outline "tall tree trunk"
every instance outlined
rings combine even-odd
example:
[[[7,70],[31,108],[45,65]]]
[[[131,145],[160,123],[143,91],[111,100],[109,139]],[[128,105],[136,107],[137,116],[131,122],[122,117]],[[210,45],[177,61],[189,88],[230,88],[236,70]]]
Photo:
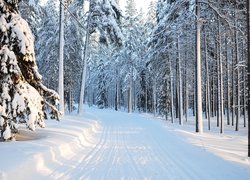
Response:
[[[179,110],[178,112],[179,116],[179,124],[182,125],[183,123],[183,117],[182,119],[183,113],[183,106],[182,108],[183,103],[182,100],[183,102],[182,97],[183,97],[182,94],[182,80],[181,65],[181,60],[180,45],[180,38],[178,35],[177,43],[177,47],[178,55],[177,60],[178,60],[177,64],[178,63],[177,67],[178,73],[178,96],[179,94],[178,98]]]
[[[245,71],[246,71],[244,66],[243,70],[243,74],[242,72],[243,76],[243,113],[244,123],[244,127],[246,127],[246,80]]]
[[[171,95],[170,93],[171,99],[171,122],[174,123],[174,94],[173,85],[174,87],[173,82],[173,76],[172,67],[171,60],[169,60],[169,64],[170,74],[170,89],[171,93],[170,91]]]
[[[132,66],[130,68],[129,81],[128,96],[128,113],[132,113],[132,87],[133,83]]]
[[[90,35],[89,33],[90,17],[90,13],[88,16],[87,26],[84,45],[84,49],[82,53],[83,53],[82,57],[83,61],[84,65],[83,63],[83,68],[81,78],[81,85],[79,101],[78,112],[78,114],[82,114],[83,112],[84,96],[85,87],[86,81],[87,67],[87,63],[89,47],[89,39]]]
[[[63,71],[64,65],[64,61],[63,63],[64,57],[64,0],[61,0],[60,7],[60,26],[59,43],[59,71],[58,90],[60,99],[59,102],[59,110],[62,114],[63,116],[64,112],[64,69]]]
[[[189,97],[188,84],[187,69],[187,60],[186,58],[185,61],[185,115],[186,123],[188,118],[189,103]],[[187,58],[187,56],[185,57]]]
[[[156,80],[154,77],[153,82],[153,108],[154,116],[156,116],[156,106],[157,108],[156,101]]]
[[[236,115],[235,130],[237,131],[239,130],[239,126],[240,110],[240,68],[239,64],[238,49],[238,39],[237,22],[237,8],[235,8],[235,55],[236,71]],[[235,3],[237,3],[236,1]]]
[[[146,86],[145,91],[145,110],[147,114],[148,112],[148,84],[147,80],[148,80],[147,76],[147,72],[146,71],[145,78],[145,83],[146,81],[145,86]]]
[[[119,81],[118,70],[116,70],[116,85],[115,89],[116,87],[115,94],[115,110],[118,111],[119,107]]]
[[[246,90],[245,92],[246,88],[246,75],[245,60],[245,49],[244,47],[245,43],[243,39],[242,41],[242,49],[241,53],[242,52],[241,56],[242,64],[244,61],[244,65],[242,69],[242,79],[243,85],[242,89],[243,89],[242,101],[243,113],[244,127],[246,127]]]
[[[208,123],[208,130],[211,130],[210,115],[210,91],[209,76],[209,68],[207,56],[207,44],[206,33],[204,33],[204,52],[205,50],[204,57],[205,62],[206,76],[206,111]]]
[[[222,57],[221,53],[222,55],[221,42],[221,26],[219,17],[218,19],[218,37],[219,53],[219,65],[220,85],[219,91],[220,93],[219,98],[220,102],[219,107],[220,105],[220,111],[218,115],[220,114],[220,133],[223,133],[224,129],[224,99],[223,101],[224,94],[223,87],[224,89],[223,85],[224,81],[223,83],[223,68]]]
[[[197,61],[196,66],[196,90],[197,94],[196,99],[196,132],[203,132],[202,115],[202,96],[201,77],[201,56],[200,37],[201,26],[200,11],[200,5],[198,1],[199,0],[196,0],[196,18],[197,16],[196,23],[196,57]]]
[[[176,115],[176,118],[179,118],[179,91],[178,80],[176,79],[180,79],[178,77],[178,63],[176,63],[176,76],[175,89],[176,95],[175,93],[176,98],[175,102],[176,106],[175,104],[176,113],[175,111]]]
[[[196,79],[196,75],[197,73],[194,73],[193,76],[193,99],[192,97],[193,101],[193,104],[192,102],[193,106],[193,116],[196,117],[196,92],[195,94],[196,88],[196,81],[197,83]],[[194,51],[195,56],[196,56],[196,52],[197,46],[196,48],[195,46]],[[194,64],[196,64],[196,57],[192,58],[194,59]],[[194,66],[194,71],[196,72],[196,68],[198,67]]]
[[[212,91],[211,94],[211,111],[212,109],[211,113],[211,116],[214,117],[215,117],[215,80],[214,76],[215,72],[214,68],[215,70],[214,62],[212,62],[212,68],[211,66],[212,71],[211,84]]]
[[[236,90],[235,85],[235,72],[234,68],[235,66],[235,62],[233,54],[234,54],[233,51],[233,47],[232,49],[232,115],[231,119],[232,117],[231,125],[234,126],[235,110],[235,88]]]
[[[133,80],[132,83],[133,81],[132,85],[133,85],[132,91],[133,89],[133,97],[132,95],[133,99],[132,97],[133,107],[133,113],[135,111],[137,102],[136,93],[136,88],[137,90],[136,85],[136,81]]]
[[[217,84],[217,89],[216,98],[217,102],[216,104],[217,110],[216,110],[217,127],[221,126],[220,125],[220,110],[221,106],[220,105],[221,101],[220,92],[220,47],[219,42],[220,36],[219,38],[219,33],[217,34],[216,43],[216,70],[217,80],[216,78]],[[218,25],[219,23],[219,16],[218,18]],[[219,28],[219,25],[218,26]]]
[[[248,53],[248,157],[250,157],[250,11],[249,13],[250,9],[250,0],[247,0],[247,37]]]
[[[230,76],[229,78],[230,71],[230,67],[228,55],[228,44],[227,37],[225,37],[225,41],[226,53],[226,64],[227,72],[226,70],[227,86],[227,125],[230,125],[230,108],[231,110],[230,105]]]

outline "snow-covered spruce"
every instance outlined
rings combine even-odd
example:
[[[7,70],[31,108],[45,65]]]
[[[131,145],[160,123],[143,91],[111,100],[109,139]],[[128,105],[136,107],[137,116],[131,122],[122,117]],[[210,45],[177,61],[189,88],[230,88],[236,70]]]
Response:
[[[121,11],[115,0],[96,0],[94,1],[90,1],[90,7],[89,5],[91,15],[90,32],[91,34],[97,30],[100,34],[100,42],[104,44],[113,44],[122,45],[124,37],[119,26],[119,22],[122,15]]]
[[[51,110],[52,118],[57,118],[58,120],[59,113],[55,107],[58,102],[59,97],[55,91],[46,88],[42,83],[41,75],[39,74],[35,59],[34,49],[33,36],[26,21],[21,18],[18,11],[18,0],[0,0],[0,138],[6,140],[12,138],[17,131],[18,124],[22,123],[26,123],[27,127],[32,130],[35,130],[36,126],[45,127],[44,120],[46,116],[46,110],[48,106]]]

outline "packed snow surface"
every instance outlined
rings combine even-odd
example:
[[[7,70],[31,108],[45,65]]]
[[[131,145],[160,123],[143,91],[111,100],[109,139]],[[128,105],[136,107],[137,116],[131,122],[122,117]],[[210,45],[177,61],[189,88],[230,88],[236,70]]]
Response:
[[[231,136],[231,142],[227,141],[227,138],[214,133],[199,135],[188,131],[190,129],[176,129],[176,127],[161,120],[153,118],[144,114],[130,114],[123,112],[117,112],[110,110],[102,110],[91,108],[86,110],[83,116],[65,116],[61,122],[51,121],[46,121],[46,129],[38,129],[34,132],[21,129],[16,141],[0,143],[1,148],[0,159],[0,179],[99,179],[177,179],[200,179],[204,180],[227,179],[249,179],[250,175],[250,165],[244,153],[236,156],[232,159],[225,158],[222,153],[218,153],[220,148],[227,148],[229,144],[233,147],[235,141],[241,141],[238,144],[240,147],[229,148],[227,153],[231,155],[244,146],[245,140]],[[209,147],[213,147],[217,142],[216,151]],[[209,142],[203,143],[204,139]],[[242,164],[240,161],[246,161]]]

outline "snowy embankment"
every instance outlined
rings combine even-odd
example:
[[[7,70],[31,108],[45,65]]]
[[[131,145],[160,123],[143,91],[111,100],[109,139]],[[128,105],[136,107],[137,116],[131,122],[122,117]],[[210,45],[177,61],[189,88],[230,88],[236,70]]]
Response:
[[[66,116],[59,122],[50,120],[46,122],[46,128],[42,129],[38,128],[35,133],[24,128],[20,128],[20,135],[17,136],[16,141],[6,142],[0,142],[0,180],[9,179],[45,179],[53,174],[53,177],[63,176],[63,169],[57,168],[70,161],[74,161],[73,157],[84,150],[93,146],[96,144],[94,136],[97,131],[101,128],[99,122],[92,117],[85,116],[85,119],[75,116]]]
[[[206,151],[208,151],[224,159],[250,168],[250,158],[247,157],[247,145],[248,141],[247,128],[240,124],[240,130],[235,132],[235,127],[230,125],[226,125],[225,121],[224,130],[225,131],[222,135],[220,132],[220,128],[216,126],[216,118],[211,118],[211,130],[209,131],[207,127],[207,121],[205,118],[203,119],[204,123],[204,133],[195,133],[195,118],[190,116],[187,121],[182,126],[178,125],[178,120],[173,124],[169,122],[164,122],[165,126],[168,130],[183,135],[184,140],[194,145],[198,146]],[[243,120],[240,121],[243,122]]]

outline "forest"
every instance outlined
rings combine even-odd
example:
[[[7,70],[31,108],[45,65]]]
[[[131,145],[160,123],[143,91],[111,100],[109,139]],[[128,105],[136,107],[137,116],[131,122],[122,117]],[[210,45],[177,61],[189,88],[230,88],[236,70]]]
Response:
[[[50,113],[52,118],[58,118],[60,113],[57,109],[59,101],[61,113],[71,113],[77,109],[80,114],[85,105],[113,109],[119,111],[151,113],[155,116],[162,116],[168,121],[182,123],[188,122],[190,116],[196,116],[196,132],[203,132],[202,119],[207,119],[209,131],[212,127],[210,119],[216,119],[216,123],[222,134],[226,125],[235,127],[235,131],[247,127],[248,81],[248,35],[247,6],[248,0],[225,0],[221,1],[205,0],[161,0],[151,1],[146,11],[137,8],[135,0],[126,0],[125,7],[120,7],[120,0],[66,0],[62,1],[22,0],[18,3],[14,0],[8,1],[1,0],[1,43],[1,73],[0,77],[1,85],[0,111],[1,115],[0,125],[3,137],[6,129],[16,129],[15,123],[26,122],[31,130],[35,124],[43,126],[43,120],[48,115],[43,113],[47,108],[51,109]],[[42,104],[37,105],[38,110],[34,110],[34,106],[29,103],[32,99],[25,96],[20,104],[17,99],[23,95],[32,92],[28,86],[33,87],[41,97]],[[13,61],[11,54],[7,53],[9,60],[4,59],[4,53],[13,50],[16,56]],[[23,43],[16,28],[20,28],[26,38]],[[19,15],[29,24],[27,25],[15,16]],[[31,44],[34,37],[34,46],[29,51]],[[31,31],[24,30],[24,26],[30,27]],[[27,85],[21,88],[20,81]],[[15,17],[13,21],[7,18],[11,16]],[[19,44],[15,43],[15,38],[19,39]],[[15,73],[16,68],[21,74]],[[9,29],[8,23],[13,23]],[[16,59],[16,64],[10,64]],[[37,118],[32,121],[32,116]]]

